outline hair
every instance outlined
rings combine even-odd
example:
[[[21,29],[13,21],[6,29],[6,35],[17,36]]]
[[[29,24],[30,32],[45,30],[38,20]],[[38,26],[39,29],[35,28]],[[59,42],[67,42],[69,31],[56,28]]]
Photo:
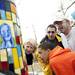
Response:
[[[25,48],[25,45],[29,43],[32,44],[33,48],[34,48],[33,52],[35,52],[37,48],[37,41],[33,39],[29,39],[29,40],[26,41],[28,42],[25,42],[23,47]]]
[[[64,21],[65,21],[69,24],[70,24],[70,20],[66,19],[61,20]]]
[[[47,41],[40,43],[41,44],[37,47],[45,50],[46,50],[50,49],[51,50],[54,48],[51,44],[50,42],[45,42]]]
[[[49,26],[51,28],[55,28],[55,31],[57,31],[57,29],[55,25],[54,24],[50,24],[47,28],[48,30]]]
[[[61,25],[62,23],[62,21],[54,21],[54,25],[57,24],[57,25]]]
[[[62,19],[66,21],[66,22],[70,22],[70,20],[66,19]]]

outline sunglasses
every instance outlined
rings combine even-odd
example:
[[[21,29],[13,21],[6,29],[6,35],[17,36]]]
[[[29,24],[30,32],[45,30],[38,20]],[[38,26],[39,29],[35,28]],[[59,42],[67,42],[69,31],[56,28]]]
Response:
[[[46,33],[55,33],[55,31],[49,31]]]

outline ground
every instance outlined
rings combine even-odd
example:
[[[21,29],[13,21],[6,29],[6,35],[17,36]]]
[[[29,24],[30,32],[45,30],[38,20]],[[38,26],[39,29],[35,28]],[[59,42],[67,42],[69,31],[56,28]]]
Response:
[[[28,66],[29,74],[30,75],[44,75],[38,63],[36,62],[34,63],[33,64],[33,65]]]

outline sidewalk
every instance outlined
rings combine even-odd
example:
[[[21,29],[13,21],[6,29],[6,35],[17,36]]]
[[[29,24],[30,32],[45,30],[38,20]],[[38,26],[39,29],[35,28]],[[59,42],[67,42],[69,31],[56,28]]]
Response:
[[[6,74],[0,73],[0,75],[4,75]]]
[[[44,75],[38,63],[36,62],[34,63],[33,64],[33,65],[28,66],[29,74],[30,75]]]

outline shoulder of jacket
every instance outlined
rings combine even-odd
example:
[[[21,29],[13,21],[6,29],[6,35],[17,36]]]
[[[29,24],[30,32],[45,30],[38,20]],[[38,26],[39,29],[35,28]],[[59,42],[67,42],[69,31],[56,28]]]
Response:
[[[62,40],[61,36],[58,34],[56,34],[56,37],[58,41],[59,42],[63,41]]]
[[[48,37],[46,36],[39,42],[41,43],[47,41]]]

